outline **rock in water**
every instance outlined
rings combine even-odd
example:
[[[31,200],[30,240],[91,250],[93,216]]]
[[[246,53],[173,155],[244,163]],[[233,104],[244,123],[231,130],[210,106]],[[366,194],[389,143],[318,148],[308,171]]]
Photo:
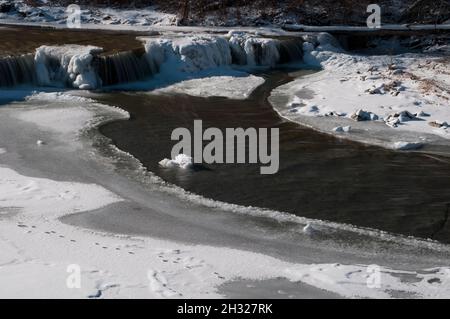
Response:
[[[312,235],[316,231],[313,227],[311,223],[309,223],[303,228],[303,232],[308,235]]]
[[[396,142],[392,145],[392,149],[397,150],[415,150],[420,148],[423,147],[423,143],[417,142],[406,142],[398,141],[400,142]]]
[[[351,131],[351,126],[343,126],[345,127],[340,126],[338,127],[336,127],[332,130],[335,132],[343,132],[347,133]]]
[[[374,121],[378,120],[378,116],[375,114],[371,112],[362,110],[363,109],[360,109],[350,116],[350,118],[356,121]]]

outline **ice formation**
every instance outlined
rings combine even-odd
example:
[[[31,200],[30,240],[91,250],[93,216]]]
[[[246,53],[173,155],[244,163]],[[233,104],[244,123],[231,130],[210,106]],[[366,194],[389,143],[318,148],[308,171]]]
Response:
[[[95,89],[105,85],[111,85],[145,80],[158,72],[175,80],[183,78],[190,74],[237,65],[272,67],[277,64],[298,61],[303,58],[303,42],[302,38],[287,40],[282,40],[258,37],[243,32],[231,32],[226,36],[202,35],[179,37],[155,38],[141,38],[144,42],[145,53],[130,51],[122,52],[110,55],[100,55],[102,49],[98,47],[74,45],[54,46],[42,46],[37,49],[32,60],[29,56],[0,58],[0,78],[0,86],[13,86],[24,83],[45,86],[68,87],[82,89]]]
[[[150,38],[146,40],[145,46],[148,57],[151,64],[160,66],[165,63],[177,66],[177,71],[186,72],[194,72],[234,64],[240,65],[274,67],[277,64],[301,60],[303,56],[303,49],[302,51],[303,40],[299,38],[295,40],[280,40],[268,38],[256,37],[243,32],[230,31],[226,37],[205,35],[201,36],[192,36],[181,38],[164,39],[158,38],[159,39]]]
[[[68,45],[63,46],[42,46],[37,49],[35,56],[35,66],[37,78],[37,84],[44,86],[70,86],[81,89],[95,89],[101,84],[92,64],[94,54],[98,54],[103,49],[96,47],[90,46]]]
[[[151,39],[146,42],[145,47],[149,61],[152,65],[159,66],[166,64],[167,68],[169,63],[177,72],[194,72],[232,64],[231,55],[227,40],[221,37],[205,37],[194,37],[171,39]]]
[[[175,158],[171,160],[166,158],[167,159],[160,160],[159,165],[166,168],[170,168],[179,167],[183,169],[185,169],[192,168],[193,164],[193,160],[190,156],[183,154],[178,154]]]
[[[280,49],[280,41],[274,39],[253,37],[249,36],[247,33],[230,31],[228,35],[230,38],[229,43],[233,54],[238,64],[256,65],[273,66],[279,62],[280,58],[279,47]]]

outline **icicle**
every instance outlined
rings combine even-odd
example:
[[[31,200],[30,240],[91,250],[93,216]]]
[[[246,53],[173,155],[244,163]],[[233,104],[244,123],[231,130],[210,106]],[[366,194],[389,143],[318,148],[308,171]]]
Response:
[[[110,85],[122,83],[127,83],[142,80],[149,77],[157,72],[152,63],[148,60],[146,56],[132,51],[128,51],[110,55],[97,57],[96,60],[97,65],[96,68],[103,85]]]

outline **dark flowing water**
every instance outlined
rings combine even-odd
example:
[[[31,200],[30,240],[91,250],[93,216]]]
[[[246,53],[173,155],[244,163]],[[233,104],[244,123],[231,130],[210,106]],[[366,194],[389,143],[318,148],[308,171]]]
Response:
[[[302,216],[351,224],[385,230],[392,232],[450,242],[450,228],[447,222],[448,208],[450,201],[450,163],[431,158],[425,154],[395,152],[340,140],[280,119],[267,102],[267,98],[273,88],[292,80],[286,72],[278,71],[267,75],[267,81],[246,100],[233,100],[222,98],[201,98],[184,95],[156,95],[144,93],[104,93],[97,97],[100,101],[121,107],[131,113],[131,120],[114,122],[101,127],[101,132],[112,139],[119,148],[132,154],[144,163],[146,167],[167,181],[176,184],[189,191],[217,200],[233,203],[274,209]],[[238,127],[278,127],[280,131],[280,171],[275,175],[260,175],[260,164],[221,164],[207,165],[205,170],[166,169],[159,167],[158,162],[164,158],[169,158],[172,147],[176,142],[170,140],[172,129],[183,127],[193,130],[193,119],[203,119],[203,127],[233,128]]]

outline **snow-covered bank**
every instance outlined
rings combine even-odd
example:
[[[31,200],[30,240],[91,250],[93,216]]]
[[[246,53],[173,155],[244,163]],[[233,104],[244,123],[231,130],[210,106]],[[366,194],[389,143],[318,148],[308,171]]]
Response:
[[[257,280],[281,277],[307,284],[348,297],[395,297],[404,294],[415,297],[449,297],[448,268],[438,267],[446,263],[446,245],[405,238],[392,244],[384,243],[387,254],[378,256],[369,250],[364,254],[350,249],[352,241],[345,244],[345,249],[333,245],[331,240],[318,239],[302,232],[301,218],[273,212],[269,216],[281,218],[276,224],[283,223],[283,215],[291,231],[282,230],[289,235],[289,244],[279,242],[265,230],[259,233],[260,227],[250,227],[255,220],[271,212],[210,201],[191,194],[183,193],[175,187],[164,185],[164,192],[152,178],[148,181],[151,192],[143,189],[134,182],[118,175],[112,163],[125,164],[118,156],[107,159],[102,157],[80,133],[81,127],[95,125],[112,118],[127,118],[126,114],[83,98],[75,98],[66,94],[42,93],[21,102],[3,106],[0,111],[0,144],[6,151],[0,158],[0,176],[3,186],[0,198],[0,246],[2,250],[0,266],[0,279],[5,289],[0,290],[2,297],[101,298],[135,297],[150,298],[165,298],[220,297],[216,287],[228,281],[238,278]],[[140,236],[125,236],[127,227],[116,220],[119,227],[115,235],[63,224],[58,217],[99,207],[103,210],[119,210],[123,212],[141,211],[152,216],[152,222],[165,233],[169,238],[182,229],[186,233],[197,235],[199,242],[195,245]],[[310,220],[319,236],[338,238],[339,232],[344,231],[343,238],[352,238],[355,228],[331,228],[329,223]],[[380,288],[371,288],[367,285],[368,263],[361,263],[356,260],[379,262],[382,270]],[[81,289],[69,289],[65,283],[77,269],[81,270]],[[405,258],[406,270],[394,270],[385,257],[394,254],[397,263]],[[255,253],[243,244],[254,241],[261,244]],[[296,261],[285,261],[292,258],[291,245],[296,245],[294,254],[302,256]],[[247,240],[238,240],[243,246],[236,247],[233,238],[248,235]],[[276,243],[278,258],[271,256],[271,243]],[[211,244],[213,237],[223,240],[218,248]],[[424,257],[413,255],[401,255],[415,252],[419,246]],[[374,236],[368,245],[372,250],[378,239]],[[365,230],[360,230],[360,239],[371,234]],[[45,145],[36,145],[37,139],[45,140]],[[300,237],[293,241],[296,227]],[[381,234],[382,241],[389,238],[389,234]],[[229,233],[225,232],[229,225],[233,229]],[[198,201],[186,201],[196,196]],[[324,257],[335,262],[323,262]],[[166,217],[170,224],[163,224]]]
[[[367,16],[366,11],[367,3],[342,3],[338,11],[335,2],[328,0],[317,2],[305,2],[300,5],[285,1],[276,1],[259,0],[244,3],[236,2],[227,2],[220,5],[214,2],[191,2],[186,17],[182,17],[178,14],[182,6],[176,1],[152,1],[153,7],[140,7],[141,2],[110,2],[103,1],[91,3],[82,2],[83,21],[104,25],[114,25],[121,24],[126,25],[183,24],[208,26],[265,25],[285,25],[299,28],[298,23],[303,23],[317,25],[338,25],[345,23],[354,26],[365,25]],[[379,3],[384,13],[382,23],[426,23],[430,24],[448,23],[450,6],[445,0],[437,0],[433,2],[408,0],[401,1],[393,0],[384,0]],[[61,4],[71,4],[67,1],[35,0],[31,2],[23,0],[1,0],[0,5],[0,11],[6,15],[17,20],[34,21],[45,21],[51,23],[60,24],[64,23],[65,9]],[[105,8],[103,4],[107,3],[111,7]]]
[[[176,24],[176,16],[172,14],[164,13],[157,10],[156,6],[136,9],[122,9],[103,7],[83,7],[81,14],[81,23],[86,24],[110,26],[118,25],[133,26],[170,25]],[[19,21],[26,23],[50,24],[55,25],[65,26],[70,12],[67,12],[67,8],[62,6],[49,5],[44,3],[39,6],[31,6],[24,1],[19,0],[12,3],[2,0],[0,4],[3,10],[0,13],[0,20]]]
[[[298,31],[307,32],[372,32],[375,30],[366,26],[334,25],[332,26],[318,26],[300,25],[293,24],[289,25],[285,25],[282,27],[286,30],[300,32]],[[450,23],[445,23],[443,24],[383,24],[375,31],[410,31],[414,30],[418,31],[429,30],[450,30]]]
[[[305,124],[327,133],[335,134],[342,137],[389,147],[395,142],[418,143],[427,142],[430,134],[439,136],[446,139],[450,138],[450,103],[450,74],[448,70],[450,61],[444,54],[414,53],[397,55],[369,56],[344,52],[330,35],[324,33],[319,35],[317,44],[305,42],[305,62],[323,68],[322,72],[298,79],[273,91],[270,101],[280,115],[290,120]],[[350,125],[358,129],[345,132],[334,129],[343,125]],[[401,135],[409,135],[406,140],[399,140]],[[362,133],[370,137],[362,137]]]

